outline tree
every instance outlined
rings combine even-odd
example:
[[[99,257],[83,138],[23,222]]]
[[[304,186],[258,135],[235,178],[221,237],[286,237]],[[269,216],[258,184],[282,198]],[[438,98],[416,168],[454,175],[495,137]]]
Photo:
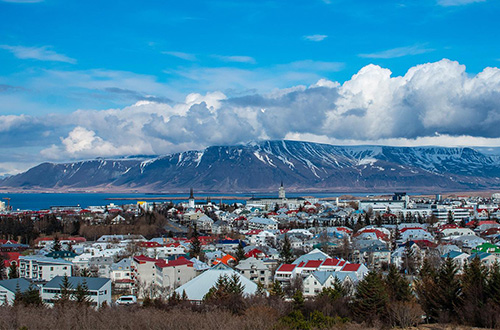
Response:
[[[487,292],[488,272],[486,267],[481,262],[477,255],[474,259],[464,265],[462,280],[462,290],[463,300],[462,311],[464,312],[459,315],[466,316],[465,323],[468,323],[473,326],[482,327],[488,326],[483,321],[483,311],[487,301]]]
[[[405,246],[404,255],[404,262],[403,266],[405,271],[408,275],[413,275],[415,274],[418,267],[417,264],[417,258],[416,253],[413,249],[409,242],[407,242]]]
[[[373,271],[371,271],[359,282],[352,306],[354,314],[362,321],[366,321],[371,324],[377,319],[382,320],[386,317],[387,312],[388,296],[385,284],[380,273]]]
[[[443,264],[442,264],[437,273],[436,284],[437,301],[440,314],[438,315],[441,321],[448,322],[454,318],[455,312],[461,305],[461,299],[462,287],[457,275],[458,271],[458,267],[451,258],[447,258]]]
[[[4,255],[0,253],[0,280],[2,280],[6,279],[7,275],[6,271],[5,262],[7,259]]]
[[[500,307],[500,265],[496,260],[490,269],[489,275],[487,279],[487,297],[489,301],[490,301],[498,307]]]
[[[74,293],[74,297],[77,302],[83,304],[90,305],[90,297],[89,299],[90,294],[86,280],[84,279],[82,282],[77,285]]]
[[[400,301],[404,302],[412,300],[412,293],[410,288],[410,284],[399,272],[395,265],[391,264],[387,275],[385,278],[385,283],[387,288],[388,296],[391,301]]]
[[[19,278],[19,274],[17,266],[17,263],[13,262],[11,262],[11,264],[9,268],[9,273],[8,275],[9,279]]]
[[[70,301],[72,297],[72,294],[73,288],[71,284],[67,275],[64,275],[60,285],[60,293],[58,296],[58,302],[63,303]]]
[[[453,224],[454,222],[454,220],[453,215],[451,210],[449,210],[447,216],[447,223],[449,224]]]
[[[287,235],[286,233],[284,236],[283,244],[281,246],[280,253],[280,257],[283,261],[284,263],[288,264],[292,262],[293,262],[293,255],[291,245]]]
[[[242,244],[240,239],[239,245],[238,243],[238,248],[237,248],[235,256],[238,261],[238,262],[242,260],[246,259],[245,252]]]
[[[270,296],[272,297],[283,298],[285,294],[285,293],[280,282],[276,280],[275,280],[272,285],[270,291]]]
[[[201,243],[199,240],[199,235],[198,233],[196,224],[195,223],[192,235],[191,244],[191,249],[190,253],[191,257],[199,257],[202,251],[201,247]]]
[[[39,289],[33,284],[31,283],[28,289],[22,295],[22,301],[25,306],[30,306],[28,305],[37,306],[41,306],[43,303],[41,298]]]
[[[60,251],[62,250],[62,246],[59,239],[57,235],[55,235],[52,247],[52,251]]]

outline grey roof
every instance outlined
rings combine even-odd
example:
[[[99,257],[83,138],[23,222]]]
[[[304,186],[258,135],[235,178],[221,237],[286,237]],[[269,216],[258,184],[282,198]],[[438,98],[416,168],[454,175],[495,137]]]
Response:
[[[263,261],[255,258],[251,257],[240,261],[238,265],[235,268],[239,270],[248,270],[252,269],[261,270],[267,270],[267,267]]]
[[[0,281],[0,285],[9,291],[13,292],[15,293],[17,289],[18,285],[21,292],[23,292],[29,289],[30,283],[29,281],[23,278],[18,278],[16,279],[12,279],[4,280]]]
[[[255,294],[257,290],[257,285],[253,282],[226,265],[219,263],[219,264],[206,271],[178,288],[175,291],[182,296],[184,291],[189,299],[187,300],[201,301],[210,288],[214,286],[220,276],[225,276],[232,277],[235,273],[244,287],[243,294],[248,295]]]
[[[276,221],[272,220],[272,219],[256,217],[254,217],[250,219],[247,221],[249,222],[257,223],[267,225],[272,225],[276,224]]]
[[[20,256],[19,259],[20,261],[25,260],[31,260],[33,261],[46,263],[53,264],[61,264],[72,265],[72,262],[63,259],[57,258],[52,258],[43,256],[35,255],[29,255],[27,256]]]
[[[93,277],[68,277],[70,285],[75,289],[79,284],[81,285],[85,280],[89,291],[94,291],[98,290],[111,281],[109,278]],[[44,285],[44,288],[60,288],[62,281],[64,277],[62,276],[57,276]]]
[[[299,264],[302,262],[307,262],[311,260],[324,260],[331,257],[325,253],[318,249],[314,249],[307,254],[303,255],[295,260],[292,264]]]
[[[131,265],[132,258],[124,258],[118,262],[111,265],[111,270],[123,270],[130,269]]]

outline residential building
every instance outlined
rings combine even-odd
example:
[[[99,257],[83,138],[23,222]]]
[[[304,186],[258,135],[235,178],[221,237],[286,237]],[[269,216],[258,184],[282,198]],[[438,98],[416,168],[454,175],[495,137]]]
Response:
[[[74,292],[78,285],[86,284],[88,289],[89,295],[88,297],[92,306],[99,307],[105,304],[109,306],[111,305],[111,280],[107,278],[79,277],[68,277],[69,283],[71,287],[70,292]],[[62,282],[64,278],[63,276],[56,276],[42,287],[42,291],[41,295],[42,301],[50,306],[60,297]]]
[[[63,259],[57,259],[33,255],[28,256],[19,256],[19,276],[34,281],[49,281],[58,276],[72,276],[72,263]]]

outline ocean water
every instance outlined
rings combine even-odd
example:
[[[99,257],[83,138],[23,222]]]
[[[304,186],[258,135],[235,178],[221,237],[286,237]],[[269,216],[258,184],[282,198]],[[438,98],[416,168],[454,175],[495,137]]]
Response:
[[[99,193],[0,193],[0,199],[7,204],[7,200],[3,198],[10,198],[10,204],[13,210],[37,210],[48,209],[52,206],[79,206],[83,208],[91,206],[103,206],[112,203],[116,205],[131,204],[141,200],[146,200],[149,202],[169,202],[169,197],[173,197],[172,202],[177,203],[187,201],[189,194],[170,194],[166,195],[142,194],[121,194]],[[206,194],[194,195],[198,198],[205,196],[210,197],[213,202],[219,202],[218,197],[225,196],[235,197],[234,199],[222,200],[223,203],[230,204],[237,202],[245,202],[244,198],[253,197],[259,198],[264,197],[270,197],[277,198],[277,191],[275,194],[269,193],[265,194],[259,193],[232,193]],[[344,195],[343,193],[315,193],[305,192],[303,193],[287,193],[287,197],[291,198],[305,196],[311,196],[319,198],[338,197]],[[367,196],[367,193],[349,193],[349,195],[358,196]]]

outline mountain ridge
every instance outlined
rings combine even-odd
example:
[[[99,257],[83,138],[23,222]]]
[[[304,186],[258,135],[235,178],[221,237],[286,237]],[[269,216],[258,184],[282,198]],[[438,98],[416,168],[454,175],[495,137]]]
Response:
[[[411,191],[447,191],[496,189],[500,187],[500,156],[485,154],[469,147],[445,147],[341,146],[318,143],[284,140],[271,140],[231,146],[213,146],[200,150],[194,150],[148,158],[147,156],[90,160],[67,163],[42,163],[23,173],[0,180],[0,187],[24,190],[85,190],[159,192],[179,192],[193,187],[199,191],[216,192],[260,191],[273,191],[280,182],[285,181],[288,191],[331,191],[348,192],[404,190]]]

